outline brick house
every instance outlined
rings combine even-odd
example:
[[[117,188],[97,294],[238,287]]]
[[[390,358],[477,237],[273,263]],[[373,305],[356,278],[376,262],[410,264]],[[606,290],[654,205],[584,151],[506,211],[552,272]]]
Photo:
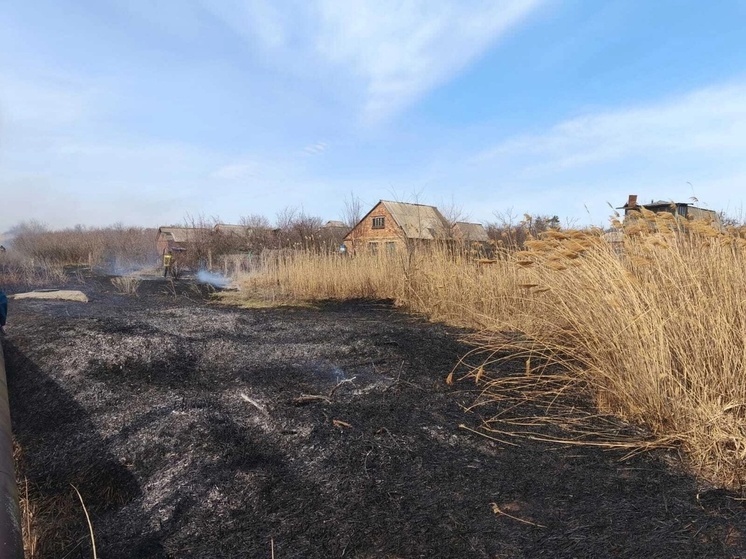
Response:
[[[490,239],[486,230],[483,225],[479,223],[457,222],[452,226],[452,235],[454,240],[469,243],[488,243]]]
[[[662,200],[652,201],[648,204],[638,204],[637,195],[629,195],[628,200],[624,205],[615,209],[624,210],[625,219],[630,216],[631,212],[639,211],[641,207],[656,213],[667,212],[688,219],[701,219],[717,223],[721,223],[717,212],[708,209],[696,207],[693,204],[685,202],[675,202]]]
[[[179,227],[159,227],[156,242],[157,251],[159,255],[164,254],[166,250],[182,251],[197,243],[201,238],[209,234],[209,229]]]
[[[417,242],[427,243],[439,239],[450,239],[450,225],[435,206],[380,200],[344,238],[343,243],[347,252],[351,254],[360,250],[367,250],[372,252],[401,250]]]

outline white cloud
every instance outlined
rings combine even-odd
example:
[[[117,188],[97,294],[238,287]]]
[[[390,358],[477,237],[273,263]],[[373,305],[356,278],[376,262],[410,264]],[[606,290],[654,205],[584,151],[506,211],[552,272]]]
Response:
[[[273,49],[285,46],[289,35],[293,32],[290,25],[293,14],[297,7],[301,13],[305,13],[301,6],[295,6],[287,5],[288,12],[283,14],[278,8],[278,4],[269,1],[261,0],[198,0],[199,4],[206,10],[218,18],[238,35],[251,42],[256,42]]]
[[[226,180],[240,180],[256,176],[259,167],[254,163],[236,163],[222,166],[209,175],[212,178]]]
[[[466,0],[459,2],[443,0],[349,0],[345,2],[322,0],[285,4],[283,10],[270,0],[234,0],[219,2],[201,0],[203,5],[243,39],[268,51],[272,62],[311,79],[319,79],[320,74],[333,80],[337,86],[353,92],[362,92],[363,98],[358,100],[363,117],[370,122],[384,118],[408,106],[428,91],[446,82],[490,47],[497,40],[539,6],[543,0]]]
[[[455,3],[447,0],[425,0],[404,2],[397,0],[352,0],[342,3],[331,0],[320,0],[321,26],[318,33],[317,46],[319,52],[331,62],[345,66],[367,83],[366,117],[376,119],[407,106],[428,90],[445,82],[482,53],[510,28],[518,23],[540,4],[538,0],[516,0],[499,2],[475,0]]]
[[[527,202],[523,205],[529,211],[554,197],[564,211],[586,221],[583,206],[588,205],[593,219],[609,214],[606,202],[622,204],[628,193],[637,193],[644,197],[684,200],[695,194],[701,203],[715,209],[740,206],[745,186],[746,162],[746,83],[734,83],[702,89],[642,106],[613,109],[589,114],[561,122],[545,131],[506,140],[479,153],[470,160],[470,176],[499,176],[505,190],[511,190],[511,196]],[[551,207],[545,203],[542,210],[551,212]]]
[[[306,146],[302,151],[307,155],[319,155],[326,151],[327,147],[328,147],[327,143],[323,142],[319,142]]]
[[[516,138],[502,143],[478,155],[477,161],[519,156],[539,156],[547,161],[547,168],[564,169],[594,165],[636,155],[663,157],[679,157],[687,152],[701,156],[708,154],[719,157],[742,154],[746,145],[746,83],[702,89],[683,96],[647,106],[612,110],[583,116],[560,123],[544,133]]]
[[[48,75],[33,81],[16,77],[5,72],[0,78],[0,115],[5,126],[14,126],[35,127],[41,125],[47,127],[73,124],[91,111],[93,97],[101,93],[91,84],[67,77]]]

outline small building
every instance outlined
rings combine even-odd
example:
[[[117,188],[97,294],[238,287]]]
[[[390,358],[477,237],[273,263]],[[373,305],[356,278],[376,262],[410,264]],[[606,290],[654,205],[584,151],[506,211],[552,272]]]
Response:
[[[347,229],[347,227],[344,223],[344,222],[336,220],[329,220],[323,227],[323,228],[328,229]]]
[[[210,229],[178,227],[167,227],[159,227],[157,236],[156,245],[158,253],[162,255],[168,250],[183,251],[188,249],[190,245],[195,244],[206,235],[209,235]]]
[[[363,249],[375,252],[385,250],[391,252],[402,249],[415,242],[429,242],[439,239],[447,239],[451,237],[449,224],[436,207],[427,205],[380,200],[344,238],[343,243],[348,254]]]
[[[248,237],[251,233],[251,228],[241,225],[219,223],[214,226],[213,230],[217,233],[222,234],[227,236]]]
[[[479,223],[457,222],[452,226],[452,235],[454,240],[469,243],[489,243],[489,238],[487,232],[483,225]]]
[[[685,202],[676,202],[660,200],[656,201],[652,200],[649,204],[638,204],[638,195],[629,195],[627,203],[615,209],[624,210],[625,219],[631,212],[638,211],[642,208],[657,213],[665,212],[680,216],[686,219],[700,219],[718,223],[720,221],[717,212],[707,209],[696,207],[693,204]]]

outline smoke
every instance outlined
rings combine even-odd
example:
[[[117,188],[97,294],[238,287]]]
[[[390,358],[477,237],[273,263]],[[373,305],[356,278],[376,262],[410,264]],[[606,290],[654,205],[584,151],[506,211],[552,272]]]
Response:
[[[227,278],[220,274],[210,272],[206,270],[201,270],[196,274],[197,281],[201,283],[205,283],[217,288],[224,288],[228,286],[230,282],[229,278]]]

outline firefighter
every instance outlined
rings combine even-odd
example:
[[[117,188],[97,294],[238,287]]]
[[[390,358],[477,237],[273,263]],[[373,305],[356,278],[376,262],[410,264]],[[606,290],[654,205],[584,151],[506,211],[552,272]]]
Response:
[[[164,251],[163,261],[164,273],[164,278],[168,277],[170,272],[173,278],[172,270],[173,258],[172,252],[169,248]]]

